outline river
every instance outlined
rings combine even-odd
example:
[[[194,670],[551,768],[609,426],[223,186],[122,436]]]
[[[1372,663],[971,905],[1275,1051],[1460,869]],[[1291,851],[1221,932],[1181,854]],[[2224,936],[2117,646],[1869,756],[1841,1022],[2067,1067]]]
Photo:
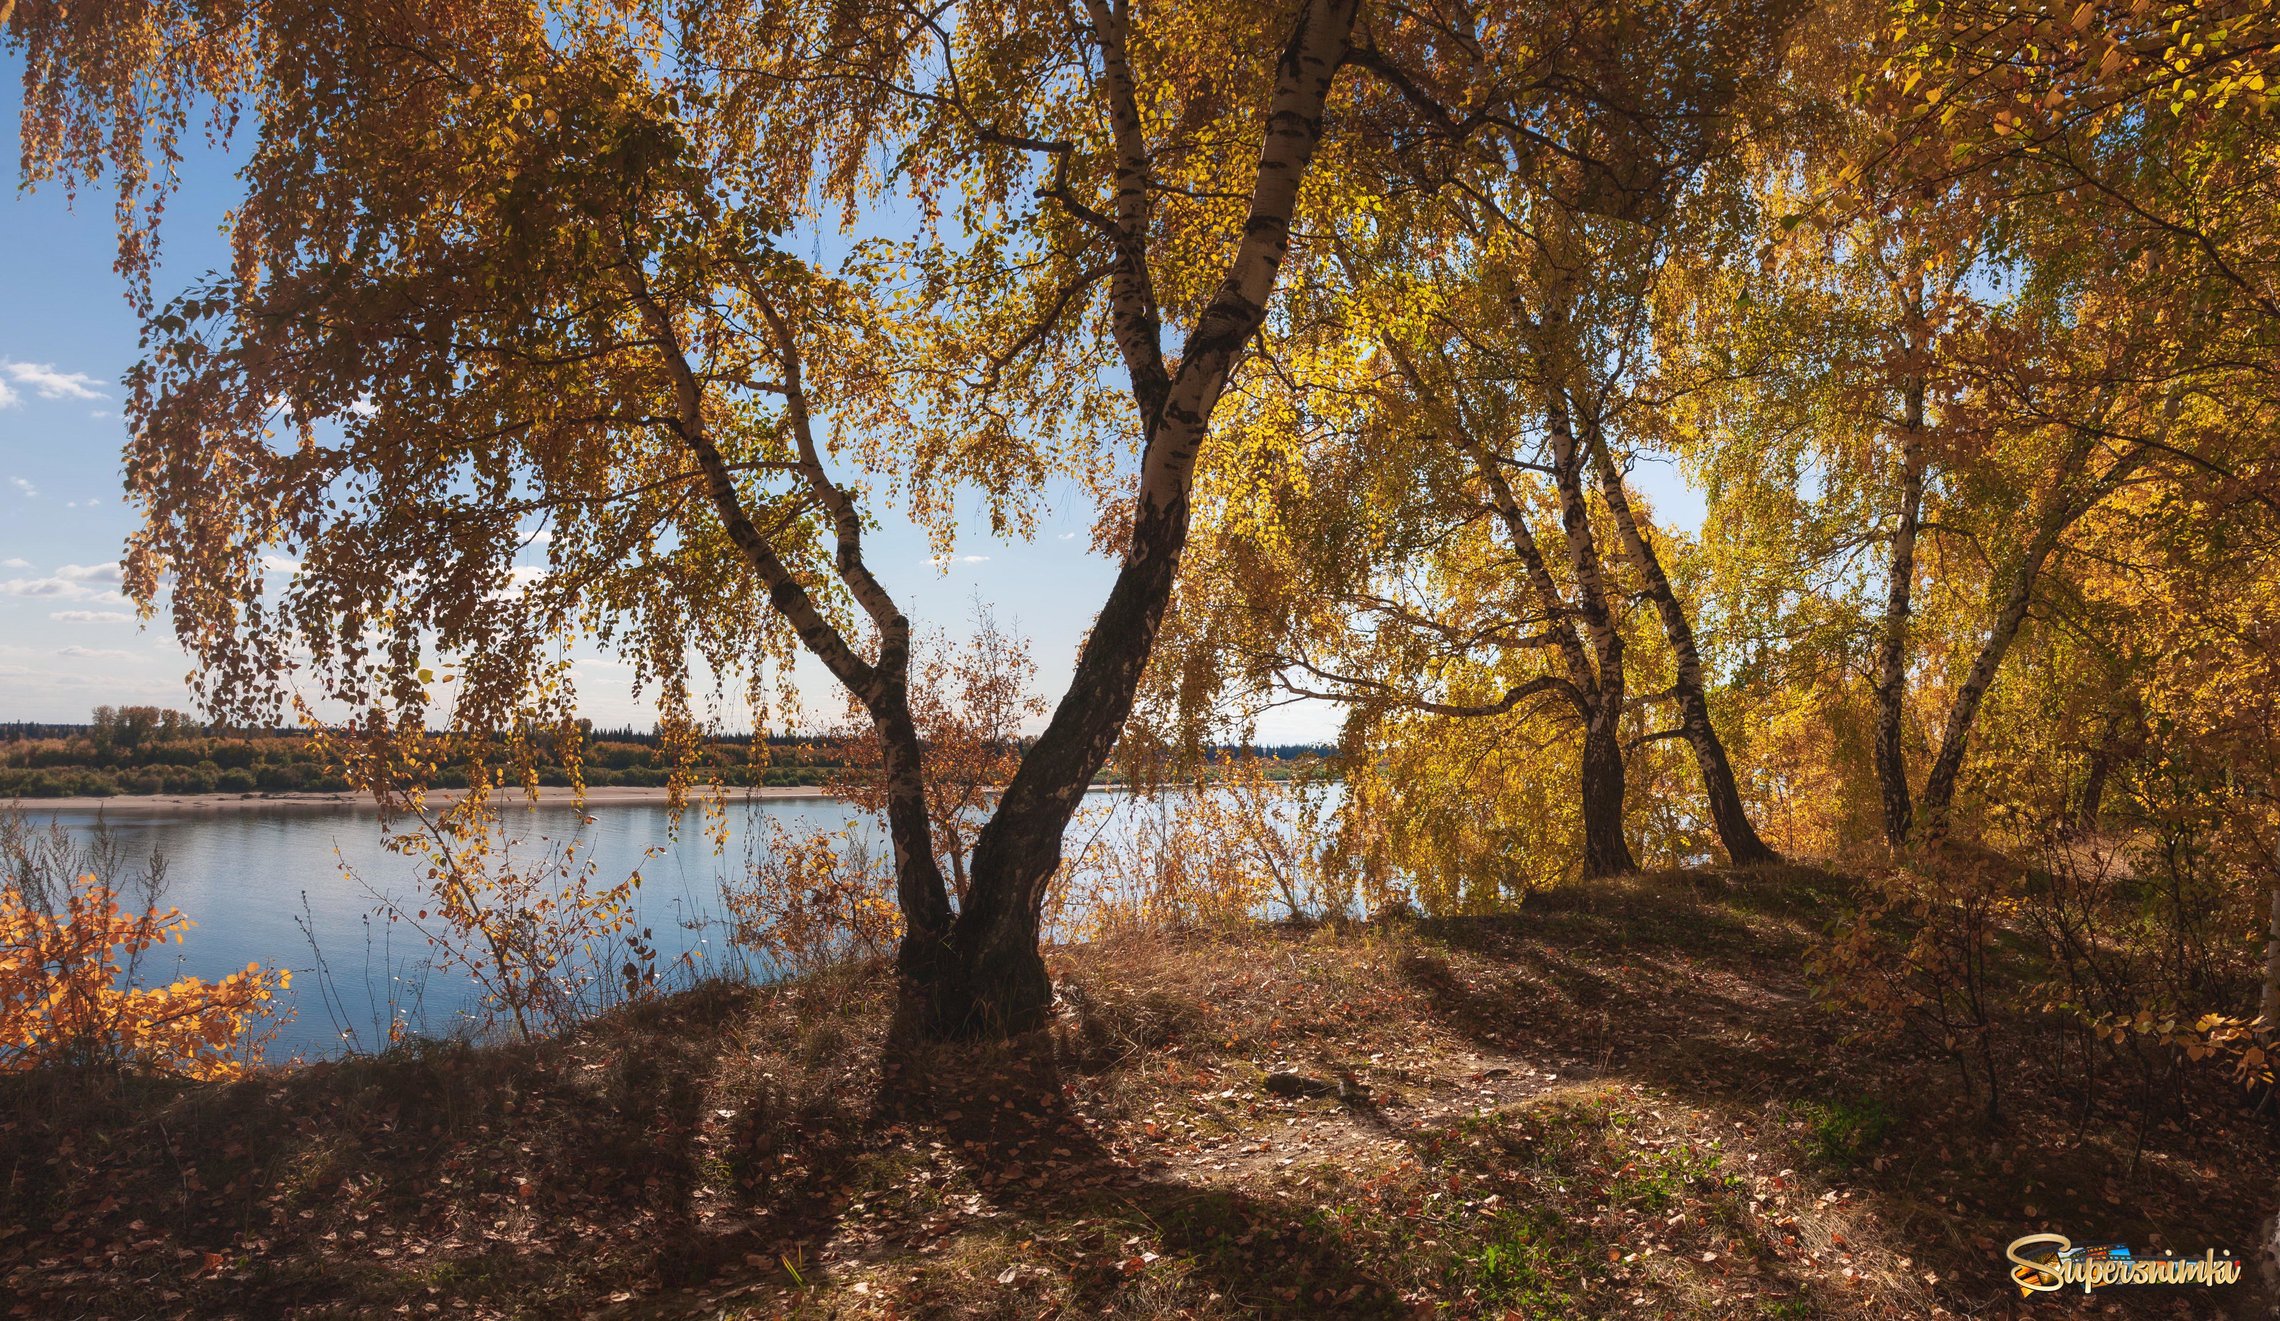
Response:
[[[401,1010],[411,1030],[437,1037],[464,1031],[479,1003],[475,986],[463,975],[431,971],[420,936],[377,915],[385,900],[417,906],[423,862],[388,851],[376,813],[356,806],[244,806],[225,809],[143,810],[103,815],[101,821],[133,859],[162,854],[167,885],[159,904],[178,908],[197,924],[182,943],[149,951],[140,970],[145,982],[164,982],[185,974],[212,979],[256,963],[293,970],[293,987],[281,997],[289,1014],[268,1050],[269,1058],[319,1057],[384,1040],[391,1010]],[[717,850],[694,808],[676,824],[663,803],[600,802],[583,811],[567,804],[510,803],[500,816],[521,857],[573,841],[593,863],[595,883],[608,886],[639,870],[638,919],[655,933],[662,967],[688,952],[714,972],[766,975],[723,939],[721,880],[745,867],[747,840],[767,837],[766,817],[796,832],[843,827],[858,815],[845,802],[819,796],[736,801],[727,808],[729,840]],[[42,827],[52,821],[82,839],[97,829],[98,813],[87,809],[45,810],[27,801],[21,805],[29,822]]]

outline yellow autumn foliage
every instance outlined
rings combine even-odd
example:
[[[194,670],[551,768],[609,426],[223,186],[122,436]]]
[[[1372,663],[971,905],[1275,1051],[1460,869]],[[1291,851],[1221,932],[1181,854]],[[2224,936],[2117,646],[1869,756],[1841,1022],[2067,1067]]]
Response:
[[[192,922],[176,908],[127,911],[102,879],[87,873],[67,884],[60,911],[41,911],[13,875],[0,888],[0,1070],[22,1070],[51,1065],[103,1065],[149,1069],[201,1079],[234,1079],[256,1062],[275,1029],[269,1026],[274,995],[290,985],[290,971],[252,964],[215,982],[187,976],[160,986],[141,986],[131,971],[146,950],[181,941]]]

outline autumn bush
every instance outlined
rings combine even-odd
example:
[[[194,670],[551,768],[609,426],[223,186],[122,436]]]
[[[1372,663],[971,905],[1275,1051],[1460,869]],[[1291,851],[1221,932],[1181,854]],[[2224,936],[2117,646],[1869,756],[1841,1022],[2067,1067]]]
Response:
[[[890,956],[903,931],[895,900],[892,863],[860,822],[835,831],[797,832],[769,819],[765,845],[751,848],[743,872],[722,888],[734,944],[759,956],[776,972],[810,972],[851,960]]]
[[[0,812],[0,1071],[59,1066],[108,1071],[149,1070],[203,1079],[236,1078],[257,1062],[274,1033],[273,1000],[290,982],[290,971],[252,964],[215,982],[189,976],[151,985],[145,959],[151,951],[182,942],[193,922],[174,907],[159,907],[166,877],[163,859],[155,855],[130,873],[123,848],[105,831],[82,843],[59,826],[36,830],[17,811]]]
[[[1246,752],[1216,756],[1189,775],[1168,781],[1149,777],[1132,793],[1096,796],[1082,811],[1072,827],[1061,873],[1049,897],[1051,926],[1078,937],[1093,938],[1135,929],[1223,925],[1267,917],[1316,919],[1358,916],[1363,873],[1338,838],[1339,786],[1322,776],[1271,779],[1261,758]]]
[[[2033,1061],[2064,1073],[2086,1107],[2102,1091],[2119,1091],[2140,1115],[2178,1104],[2191,1071],[2214,1069],[2252,1089],[2272,1086],[2272,1024],[2250,1016],[2266,942],[2249,858],[2226,854],[2254,837],[2233,835],[2241,823],[2147,814],[2127,834],[2088,839],[2062,821],[2049,821],[2005,851],[1952,841],[1912,852],[1864,875],[1855,909],[1837,923],[1813,961],[1823,994],[1865,1013],[1870,1035],[1908,1035],[1952,1060],[1965,1089],[1982,1097],[1990,1117],[1998,1115],[2009,1075]]]
[[[1825,997],[1865,1012],[1866,1036],[1910,1036],[1954,1062],[1964,1091],[1981,1095],[1990,1116],[1999,1112],[2003,1071],[1997,1053],[1996,945],[2006,914],[2016,910],[2015,869],[1995,857],[1952,852],[1928,854],[1870,873],[1860,885],[1857,907],[1838,923],[1829,940],[1814,955],[1810,966]]]
[[[654,930],[642,925],[635,899],[644,880],[639,870],[607,883],[575,841],[525,841],[504,828],[492,800],[493,785],[475,789],[439,808],[417,794],[395,804],[404,813],[385,841],[390,850],[423,864],[423,887],[417,900],[380,895],[380,911],[389,922],[408,927],[425,941],[437,969],[465,973],[478,987],[486,1018],[473,1025],[479,1033],[503,1025],[524,1041],[556,1032],[611,1008],[649,997],[674,973],[692,968],[691,959],[662,959]],[[391,1034],[399,1039],[405,1029],[395,1021]]]

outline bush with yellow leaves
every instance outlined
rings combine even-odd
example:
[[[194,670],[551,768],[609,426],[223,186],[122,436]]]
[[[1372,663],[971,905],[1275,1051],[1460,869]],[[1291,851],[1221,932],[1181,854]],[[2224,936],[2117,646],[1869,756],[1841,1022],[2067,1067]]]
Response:
[[[155,856],[123,885],[124,853],[104,831],[82,844],[59,826],[36,831],[15,811],[0,813],[0,1071],[53,1066],[162,1071],[202,1079],[236,1078],[256,1062],[273,1035],[273,999],[290,982],[290,971],[252,965],[213,982],[187,976],[162,985],[145,985],[141,972],[146,952],[182,940],[192,922],[178,910],[157,904],[164,882],[164,860]]]

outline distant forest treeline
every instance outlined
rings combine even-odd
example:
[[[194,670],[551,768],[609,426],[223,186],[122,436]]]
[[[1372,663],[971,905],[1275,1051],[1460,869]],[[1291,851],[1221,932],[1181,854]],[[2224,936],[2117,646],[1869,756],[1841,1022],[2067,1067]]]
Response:
[[[96,707],[89,723],[0,722],[0,799],[167,794],[345,792],[351,786],[325,763],[309,732],[298,728],[240,729],[206,725],[178,711],[148,706]],[[698,755],[695,778],[735,786],[820,786],[844,761],[844,739],[821,735],[771,735],[757,756],[750,735],[714,735]],[[670,777],[658,732],[583,723],[582,776],[587,787],[662,787]],[[1327,745],[1277,745],[1249,750],[1274,762],[1295,763],[1331,755]],[[541,739],[539,777],[543,785],[562,787],[571,784],[569,769],[556,758],[556,744]],[[447,764],[434,788],[466,787],[467,767]]]

